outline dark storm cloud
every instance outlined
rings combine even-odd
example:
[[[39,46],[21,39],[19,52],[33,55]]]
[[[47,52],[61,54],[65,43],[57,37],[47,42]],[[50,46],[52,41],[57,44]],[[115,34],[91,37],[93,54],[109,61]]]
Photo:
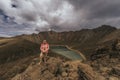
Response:
[[[76,10],[87,7],[93,3],[93,2],[97,0],[68,0],[73,6],[74,4],[74,6]]]
[[[84,9],[86,11],[87,15],[86,14],[87,18],[93,19],[96,18],[109,18],[116,17],[120,17],[120,0],[67,0],[75,7],[75,11],[76,10]]]
[[[23,13],[22,12],[21,17],[27,21],[35,21],[37,16],[36,17],[35,13]]]

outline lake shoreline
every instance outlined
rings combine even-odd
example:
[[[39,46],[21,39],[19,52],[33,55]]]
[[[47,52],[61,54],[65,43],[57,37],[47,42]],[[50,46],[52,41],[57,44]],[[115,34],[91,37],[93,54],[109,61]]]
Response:
[[[56,46],[56,47],[59,47],[59,46],[62,47],[62,46],[69,50],[68,51],[71,51],[74,52],[75,54],[79,54],[80,57],[83,59],[81,61],[86,61],[86,57],[80,51],[70,48],[68,45],[51,45],[51,47],[55,47]],[[66,56],[61,54],[62,56]],[[61,49],[62,50],[62,49]],[[53,51],[54,52],[54,51]],[[59,53],[60,54],[60,53]]]

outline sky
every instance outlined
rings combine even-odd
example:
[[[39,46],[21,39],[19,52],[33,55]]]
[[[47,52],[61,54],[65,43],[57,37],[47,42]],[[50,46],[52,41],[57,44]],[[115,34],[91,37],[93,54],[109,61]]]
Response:
[[[24,34],[28,34],[37,33],[43,31],[48,31],[52,30],[57,31],[65,31],[78,30],[84,28],[94,28],[104,24],[114,26],[118,28],[120,28],[120,0],[0,0],[0,37],[6,37]]]

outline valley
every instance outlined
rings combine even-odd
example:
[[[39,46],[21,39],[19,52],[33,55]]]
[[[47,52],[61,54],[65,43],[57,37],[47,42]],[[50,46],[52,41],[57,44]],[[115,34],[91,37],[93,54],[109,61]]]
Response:
[[[86,58],[86,61],[82,62],[85,64],[90,66],[93,70],[93,71],[98,73],[98,75],[104,77],[104,79],[102,80],[111,80],[106,78],[109,78],[114,77],[119,79],[119,73],[114,72],[114,71],[119,70],[120,62],[119,64],[120,58],[120,54],[119,49],[120,51],[119,45],[120,35],[119,37],[120,31],[120,30],[111,26],[105,25],[103,25],[99,27],[94,29],[84,29],[77,31],[59,32],[50,31],[48,32],[41,32],[38,34],[25,35],[21,35],[9,38],[0,38],[0,78],[3,80],[11,80],[16,75],[24,72],[31,64],[35,58],[37,58],[37,62],[35,63],[35,67],[39,61],[38,56],[39,58],[40,49],[39,51],[40,43],[45,39],[46,39],[50,45],[66,45],[73,49],[80,51]],[[55,61],[57,57],[59,59],[64,59],[63,56],[58,55],[51,51],[50,50],[49,58],[50,61],[51,59],[50,57],[54,57]],[[62,61],[60,60],[62,62],[67,63],[68,60],[66,59]],[[49,64],[53,61],[49,62],[48,60],[48,64]],[[13,73],[15,74],[10,74]],[[84,80],[86,79],[81,79]],[[113,73],[112,71],[113,69]]]

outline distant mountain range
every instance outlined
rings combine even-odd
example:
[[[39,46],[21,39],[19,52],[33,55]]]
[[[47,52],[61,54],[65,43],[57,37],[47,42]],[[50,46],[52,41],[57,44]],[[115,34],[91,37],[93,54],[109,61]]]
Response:
[[[21,38],[29,41],[35,43],[39,44],[43,41],[42,40],[46,39],[50,44],[60,44],[67,45],[71,46],[71,47],[81,51],[85,54],[86,54],[88,55],[85,56],[89,56],[88,53],[89,54],[93,53],[93,50],[98,46],[104,44],[109,45],[113,43],[116,39],[119,39],[119,36],[120,30],[114,27],[107,25],[103,25],[99,27],[94,29],[83,29],[79,31],[75,31],[61,32],[56,32],[52,31],[46,32],[41,32],[38,34],[27,35],[23,35],[15,37],[16,38]],[[109,42],[111,43],[108,43]]]
[[[71,47],[81,51],[82,52],[87,56],[93,52],[93,50],[95,50],[97,46],[101,45],[107,43],[105,44],[111,45],[108,42],[111,42],[112,45],[113,41],[115,41],[115,40],[120,38],[120,30],[108,25],[103,25],[99,27],[94,29],[83,29],[79,31],[75,31],[61,32],[56,32],[52,31],[46,32],[40,32],[39,34],[23,35],[18,36],[14,37],[8,38],[3,39],[1,36],[0,41],[0,58],[5,58],[3,57],[7,58],[11,56],[15,56],[15,54],[19,54],[20,57],[20,53],[22,55],[26,55],[26,51],[27,53],[28,55],[28,51],[33,54],[34,51],[39,52],[39,46],[42,41],[42,40],[46,39],[51,45],[54,44],[58,44],[67,45],[71,46]],[[1,56],[2,55],[4,56]]]

